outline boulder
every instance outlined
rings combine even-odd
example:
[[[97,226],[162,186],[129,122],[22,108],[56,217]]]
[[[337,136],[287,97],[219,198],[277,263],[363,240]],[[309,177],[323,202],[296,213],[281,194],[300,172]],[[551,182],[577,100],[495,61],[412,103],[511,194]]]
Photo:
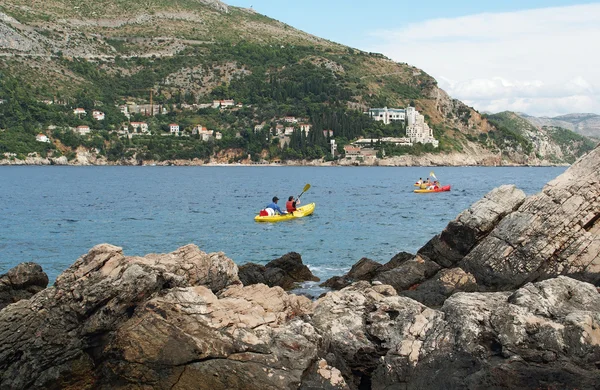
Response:
[[[550,388],[596,388],[600,375],[597,365],[600,360],[600,295],[593,285],[565,277],[558,278],[527,285],[514,292],[482,293],[456,293],[446,300],[440,310],[431,309],[409,298],[398,296],[384,296],[376,292],[365,282],[358,282],[338,292],[331,292],[317,302],[313,318],[315,328],[323,337],[328,350],[328,363],[340,370],[351,388],[389,389],[394,388],[419,389],[423,388],[440,389],[515,388],[529,389]]]
[[[369,281],[373,279],[377,271],[382,265],[379,263],[367,258],[363,258],[352,266],[351,270],[347,273],[346,277],[349,279],[354,281],[365,280]]]
[[[437,273],[441,267],[436,263],[426,258],[418,256],[404,262],[400,265],[387,271],[376,274],[376,280],[395,288],[396,291],[403,291],[415,287]]]
[[[47,274],[42,269],[40,265],[30,262],[28,263],[22,263],[11,269],[7,273],[0,276],[0,311],[6,306],[23,299],[27,299],[46,288],[49,281]]]
[[[441,269],[437,274],[411,289],[406,290],[401,292],[401,295],[409,297],[416,300],[429,307],[438,307],[442,306],[445,300],[453,294],[459,292],[474,292],[478,290],[478,286],[474,277],[460,268],[454,268],[450,269]]]
[[[249,285],[262,283],[272,287],[278,286],[288,290],[293,289],[298,283],[306,281],[319,281],[319,278],[312,274],[308,267],[303,264],[301,255],[295,252],[291,252],[283,256],[268,263],[264,266],[252,263],[245,264],[239,267],[239,278],[244,285]]]
[[[488,235],[491,230],[507,215],[517,209],[524,201],[526,197],[525,193],[512,185],[503,185],[491,191],[468,209],[460,214],[455,220],[450,222],[441,234],[437,235],[418,251],[418,254],[431,260],[446,268],[450,268],[464,258],[475,245]]]
[[[494,291],[511,290],[519,287],[529,282],[547,279],[560,275],[566,275],[598,285],[600,281],[600,148],[597,148],[579,160],[564,173],[546,185],[542,192],[530,197],[515,211],[503,218],[488,235],[475,246],[457,265],[474,276],[482,290]]]
[[[0,388],[22,389],[31,388],[82,388],[95,387],[101,377],[99,370],[104,368],[98,363],[107,359],[104,353],[106,346],[111,343],[117,329],[134,315],[138,307],[156,295],[178,287],[183,288],[202,285],[209,291],[219,291],[228,286],[240,283],[237,274],[237,265],[221,253],[206,254],[193,245],[189,245],[169,254],[140,257],[125,257],[120,247],[104,244],[92,248],[88,254],[80,258],[68,269],[58,277],[54,286],[46,288],[27,300],[22,300],[4,308],[0,314]]]
[[[301,318],[312,311],[311,302],[306,298],[287,294],[280,287],[272,288],[259,284],[250,286],[233,285],[216,295],[204,286],[171,289],[164,295],[148,300],[116,332],[104,349],[103,373],[102,384],[108,387],[114,383],[128,383],[132,386],[147,386],[153,388],[231,389],[235,388],[262,389],[297,388],[300,384],[303,373],[315,361],[320,337],[311,325]]]
[[[381,278],[379,275],[402,265],[415,257],[414,255],[406,252],[401,252],[396,255],[387,263],[383,265],[368,258],[363,258],[356,263],[346,275],[342,276],[336,276],[332,277],[320,285],[322,287],[326,287],[335,290],[339,290],[352,284],[353,282],[362,280],[369,281],[375,281]]]

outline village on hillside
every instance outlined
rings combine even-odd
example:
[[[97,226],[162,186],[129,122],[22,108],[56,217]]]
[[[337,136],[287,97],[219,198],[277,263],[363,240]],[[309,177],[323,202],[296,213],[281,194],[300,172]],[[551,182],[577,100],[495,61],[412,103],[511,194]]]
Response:
[[[399,122],[406,131],[406,137],[358,138],[343,146],[343,156],[338,151],[334,131],[323,129],[323,134],[331,148],[330,152],[332,157],[342,157],[350,160],[363,161],[367,162],[376,158],[378,154],[376,146],[385,144],[410,147],[418,143],[424,144],[430,144],[435,148],[439,148],[439,141],[434,138],[433,131],[425,121],[425,117],[414,107],[398,108],[371,108],[363,114],[386,125]],[[118,129],[110,130],[109,133],[115,133],[121,138],[131,139],[136,136],[161,134],[161,136],[188,137],[193,136],[205,142],[222,140],[223,134],[219,131],[209,129],[202,124],[198,123],[184,127],[177,123],[169,123],[167,128],[156,128],[152,129],[148,122],[141,120],[132,120],[133,117],[150,117],[169,114],[175,108],[158,104],[138,104],[134,102],[128,102],[117,106],[120,112],[128,121],[121,123]],[[290,115],[274,119],[270,123],[262,122],[255,125],[253,131],[257,133],[265,130],[269,131],[273,138],[278,140],[279,147],[283,148],[290,143],[290,139],[296,130],[307,136],[312,131],[313,127],[307,118],[300,118]],[[245,106],[241,103],[237,103],[232,99],[224,99],[202,104],[181,104],[176,107],[180,111],[194,111],[202,109],[237,110]],[[79,119],[91,118],[95,121],[102,121],[106,118],[105,113],[98,109],[88,110],[77,106],[72,112]],[[82,124],[70,129],[81,136],[89,135],[93,130],[88,124]],[[36,141],[50,143],[50,138],[45,134],[41,133],[36,136]],[[42,101],[46,104],[55,104],[51,101]],[[53,130],[55,126],[49,126],[48,130]],[[238,131],[235,136],[242,137]]]

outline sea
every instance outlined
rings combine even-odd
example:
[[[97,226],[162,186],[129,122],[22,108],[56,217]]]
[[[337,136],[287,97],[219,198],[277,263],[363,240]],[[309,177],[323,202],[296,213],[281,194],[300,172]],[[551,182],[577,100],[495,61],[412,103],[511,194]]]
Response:
[[[414,253],[459,214],[494,188],[504,184],[514,184],[529,195],[539,192],[547,182],[564,172],[565,167],[293,167],[235,166],[207,167],[141,167],[113,166],[109,167],[3,166],[0,170],[0,275],[21,262],[35,262],[41,265],[52,282],[80,256],[97,244],[108,243],[122,247],[125,255],[144,255],[150,253],[167,253],[187,244],[195,244],[205,252],[223,252],[239,265],[249,262],[264,264],[291,251],[300,253],[305,264],[323,281],[332,276],[345,274],[363,256],[384,264],[400,251]],[[316,202],[315,213],[309,217],[278,223],[258,223],[252,218],[277,195],[282,209],[288,196],[298,196],[307,183],[312,186],[301,198],[301,204]],[[451,184],[451,192],[424,194],[413,194],[413,182],[435,175],[443,185]],[[317,291],[316,285],[305,285],[308,290]]]

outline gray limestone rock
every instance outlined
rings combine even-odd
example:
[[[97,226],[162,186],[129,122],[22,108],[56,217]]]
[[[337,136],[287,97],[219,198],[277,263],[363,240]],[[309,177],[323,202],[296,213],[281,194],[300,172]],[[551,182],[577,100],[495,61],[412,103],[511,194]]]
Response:
[[[0,311],[6,306],[23,299],[27,299],[46,288],[48,284],[48,277],[39,265],[34,263],[22,263],[9,270],[6,274],[0,275]]]
[[[177,287],[185,287],[203,284],[207,290],[218,291],[230,285],[239,284],[236,265],[221,254],[206,254],[193,245],[188,245],[170,254],[141,257],[124,257],[121,248],[104,244],[92,248],[88,254],[78,259],[69,269],[59,276],[53,286],[42,291],[27,300],[22,300],[6,307],[0,313],[0,388],[22,389],[55,387],[60,388],[70,387],[77,388],[94,387],[98,379],[97,362],[106,358],[103,354],[104,347],[114,336],[114,332],[136,312],[137,307],[156,295]]]
[[[447,299],[440,310],[434,310],[408,298],[395,296],[387,297],[377,293],[364,282],[359,282],[338,292],[332,292],[318,301],[313,317],[314,326],[322,336],[330,354],[327,362],[341,370],[350,388],[369,387],[375,389],[405,388],[414,389],[547,388],[572,388],[589,389],[596,388],[600,375],[597,365],[600,360],[600,295],[594,286],[564,276],[534,284],[529,284],[514,292],[484,293],[457,293]]]
[[[475,278],[470,274],[459,268],[452,269],[442,269],[433,277],[427,280],[413,289],[402,291],[401,295],[409,297],[418,301],[430,307],[440,307],[448,297],[457,292],[473,292],[479,290]]]
[[[491,290],[509,290],[517,288],[528,282],[546,279],[560,275],[566,275],[595,284],[600,284],[600,148],[596,148],[577,162],[564,173],[546,185],[541,193],[529,197],[519,208],[502,219],[494,229],[466,255],[458,265],[466,271],[474,275],[482,289]]]
[[[436,236],[417,252],[421,255],[428,258],[447,268],[453,267],[457,263],[480,241],[507,215],[514,211],[524,202],[526,195],[513,185],[503,185],[493,190],[458,216],[454,221],[450,222],[441,234]]]

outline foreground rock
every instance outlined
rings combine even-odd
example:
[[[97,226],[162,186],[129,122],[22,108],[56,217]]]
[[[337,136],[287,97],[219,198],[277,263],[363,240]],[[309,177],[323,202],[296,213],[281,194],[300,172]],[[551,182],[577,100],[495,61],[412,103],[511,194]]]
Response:
[[[319,281],[319,278],[312,274],[308,267],[302,263],[301,255],[295,252],[291,252],[283,256],[268,263],[264,266],[252,263],[245,264],[239,267],[239,278],[244,285],[249,285],[262,283],[272,287],[278,286],[286,290],[291,290],[299,283],[307,281]]]
[[[479,293],[455,293],[438,311],[397,293],[392,286],[361,281],[313,302],[302,296],[288,294],[281,288],[260,284],[243,286],[238,278],[236,265],[221,253],[206,254],[192,244],[165,255],[126,258],[119,247],[99,244],[58,277],[54,286],[6,307],[0,314],[0,388],[21,389],[63,388],[72,389],[110,388],[203,389],[374,389],[405,388],[410,389],[563,388],[572,383],[579,389],[593,388],[600,380],[600,295],[593,285],[563,277],[527,285],[515,292]],[[470,280],[467,276],[450,270],[437,280],[451,286]]]
[[[120,248],[109,245],[98,245],[57,278],[55,285],[39,293],[29,300],[22,300],[5,308],[0,314],[0,388],[22,389],[37,388],[107,388],[137,386],[160,388],[184,387],[195,382],[195,388],[234,388],[246,383],[251,388],[279,388],[299,385],[301,374],[315,359],[319,337],[310,325],[302,320],[302,316],[312,309],[307,298],[287,295],[280,289],[270,289],[263,285],[242,287],[237,274],[237,266],[221,253],[206,254],[191,244],[167,255],[148,255],[144,257],[125,257]]]
[[[600,284],[600,148],[596,148],[568,169],[565,173],[546,185],[541,193],[531,196],[515,211],[506,216],[477,246],[472,249],[458,265],[466,271],[474,275],[483,290],[502,290],[513,289],[531,281],[541,280],[560,275],[566,275],[595,284]]]
[[[7,273],[0,276],[0,311],[6,306],[23,299],[27,299],[47,287],[48,283],[48,277],[39,265],[32,263],[22,263],[11,269]]]
[[[406,297],[381,295],[366,282],[359,282],[338,292],[331,293],[317,302],[313,319],[316,329],[323,335],[329,356],[335,356],[328,362],[341,371],[352,388],[388,389],[393,388],[422,389],[537,388],[569,388],[592,389],[600,382],[600,371],[597,366],[600,358],[600,295],[592,285],[564,277],[528,285],[516,292],[488,293],[459,293],[448,299],[440,310],[434,310]]]

